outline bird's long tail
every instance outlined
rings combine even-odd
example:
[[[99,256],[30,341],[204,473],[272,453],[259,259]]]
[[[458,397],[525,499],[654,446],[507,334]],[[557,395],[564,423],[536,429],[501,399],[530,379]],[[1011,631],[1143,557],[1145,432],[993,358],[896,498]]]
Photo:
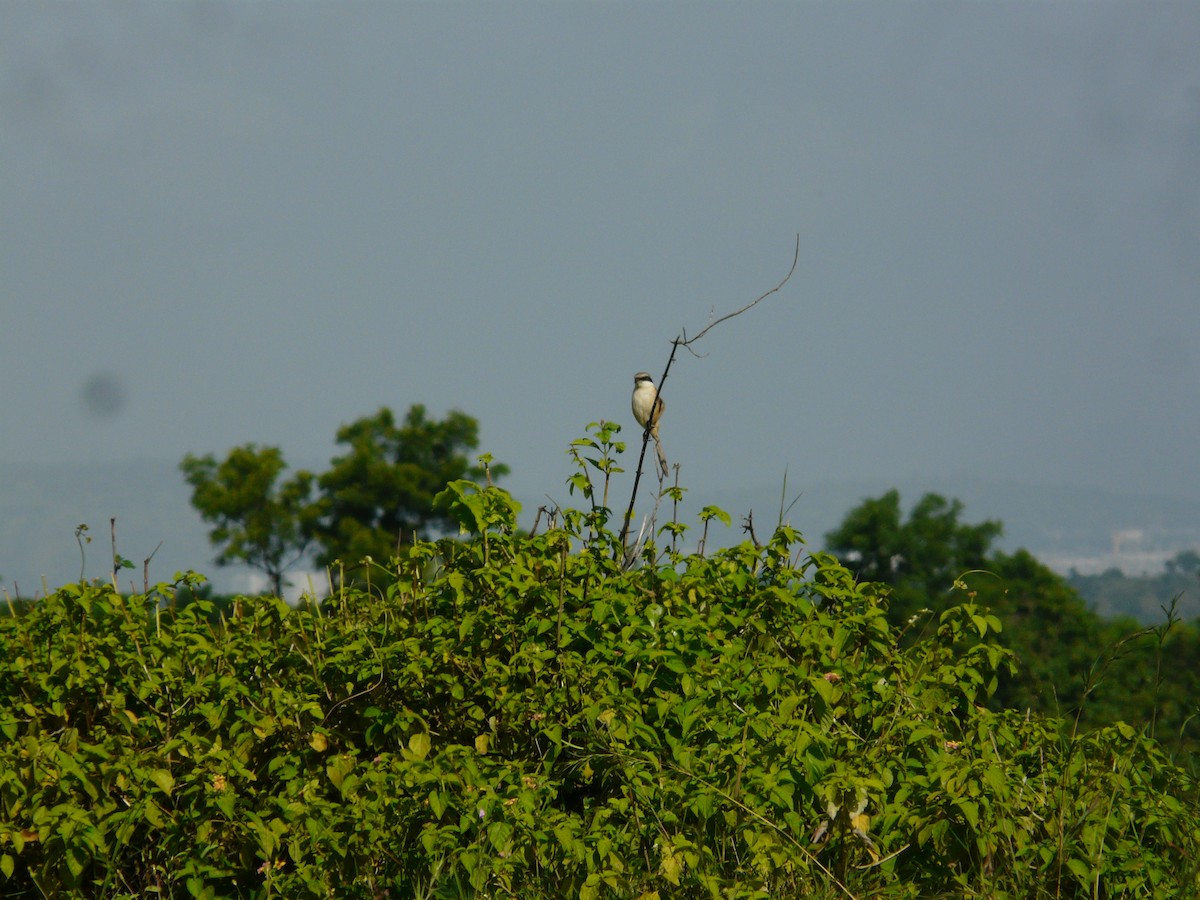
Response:
[[[667,478],[669,471],[668,463],[659,438],[655,435],[655,441],[656,453],[663,480]]]

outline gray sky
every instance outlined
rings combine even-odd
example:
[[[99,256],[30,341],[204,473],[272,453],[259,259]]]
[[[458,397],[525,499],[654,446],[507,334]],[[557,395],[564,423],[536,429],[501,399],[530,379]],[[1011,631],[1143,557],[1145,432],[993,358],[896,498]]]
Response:
[[[700,359],[681,354],[665,390],[664,448],[694,493],[789,482],[966,474],[1200,498],[1200,4],[980,3],[49,4],[2,1],[0,5],[0,329],[6,378],[0,392],[0,461],[175,459],[251,441],[281,446],[291,462],[327,461],[337,426],[388,404],[399,414],[418,401],[437,415],[458,407],[481,420],[482,448],[514,468],[508,486],[520,495],[568,500],[566,447],[602,416],[632,427],[628,399],[635,370],[662,371],[672,338],[754,298],[786,274],[799,233],[801,260],[787,288],[705,338]]]

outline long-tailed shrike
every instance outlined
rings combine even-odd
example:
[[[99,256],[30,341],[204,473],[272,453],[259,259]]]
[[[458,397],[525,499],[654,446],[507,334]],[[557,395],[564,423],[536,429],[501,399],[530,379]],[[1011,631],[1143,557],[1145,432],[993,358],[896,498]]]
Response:
[[[667,477],[669,469],[659,436],[658,425],[665,408],[665,401],[658,397],[658,393],[650,375],[645,372],[639,372],[634,377],[635,386],[632,396],[632,411],[636,421],[644,429],[650,422],[650,434],[654,438],[657,457],[663,479]]]

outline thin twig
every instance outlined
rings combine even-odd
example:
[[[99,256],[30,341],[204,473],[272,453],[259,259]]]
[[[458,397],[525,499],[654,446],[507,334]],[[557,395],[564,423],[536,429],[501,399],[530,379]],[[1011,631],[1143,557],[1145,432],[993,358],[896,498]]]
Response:
[[[743,532],[748,533],[756,550],[761,549],[761,545],[755,535],[751,510],[743,520]]]
[[[148,574],[148,569],[151,561],[163,544],[161,540],[153,552],[144,561],[144,594],[149,595]]]
[[[797,495],[785,508],[784,504],[786,500],[788,468],[785,465],[785,470],[783,478],[783,483],[781,491],[779,519],[777,525],[782,526],[787,515],[799,500],[803,492]]]
[[[800,237],[797,233],[793,260],[788,272],[779,283],[749,303],[712,321],[697,334],[689,339],[686,335],[686,329],[681,331],[681,335],[672,341],[672,350],[657,386],[657,395],[660,399],[678,348],[682,345],[695,355],[691,347],[717,325],[746,312],[768,297],[778,292],[791,278],[797,266],[800,244]],[[620,550],[628,560],[627,541],[651,430],[653,423],[653,417],[649,416],[643,430],[642,448],[635,474],[635,479],[621,533]]]
[[[739,315],[747,311],[769,296],[779,291],[792,276],[797,266],[800,246],[800,238],[797,234],[793,262],[786,276],[774,287],[741,308],[725,315],[713,321],[692,338],[682,341],[683,346],[688,346],[698,341],[711,329],[722,322]]]
[[[112,561],[113,565],[112,574],[112,580],[114,591],[119,592],[118,578],[119,570],[118,558],[116,546],[115,526],[116,518],[113,516],[110,520],[110,525],[112,549]]]

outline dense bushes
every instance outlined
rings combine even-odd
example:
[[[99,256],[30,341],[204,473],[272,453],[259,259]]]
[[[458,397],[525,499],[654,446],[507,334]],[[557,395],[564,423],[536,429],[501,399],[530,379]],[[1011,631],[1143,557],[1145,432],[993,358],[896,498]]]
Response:
[[[514,537],[506,495],[457,483],[447,496],[453,512],[477,534],[471,543],[419,543],[378,586],[340,592],[319,606],[246,598],[214,623],[204,600],[172,611],[172,586],[127,598],[102,585],[69,585],[0,627],[0,891],[6,896],[378,896],[661,897],[1190,896],[1200,891],[1200,812],[1193,783],[1137,728],[1123,724],[1076,735],[1058,721],[987,710],[983,704],[1011,657],[991,640],[1001,623],[969,601],[948,610],[930,635],[907,647],[886,619],[884,589],[855,581],[830,555],[805,555],[795,533],[784,527],[761,549],[748,543],[711,556],[668,555],[625,572],[601,510],[565,516],[566,525],[532,537]]]

